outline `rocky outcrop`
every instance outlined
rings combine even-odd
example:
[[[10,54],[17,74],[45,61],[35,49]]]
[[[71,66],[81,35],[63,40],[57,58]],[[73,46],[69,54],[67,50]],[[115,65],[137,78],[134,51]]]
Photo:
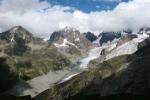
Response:
[[[101,55],[106,55],[106,49],[105,48],[103,49],[102,50],[100,54]]]
[[[121,37],[121,32],[104,32],[100,33],[99,37],[101,37],[100,41],[99,42],[101,46],[103,43],[111,42],[115,39],[117,39]]]
[[[85,37],[92,42],[98,39],[99,38],[92,33],[90,32],[86,32],[88,33],[84,33]]]

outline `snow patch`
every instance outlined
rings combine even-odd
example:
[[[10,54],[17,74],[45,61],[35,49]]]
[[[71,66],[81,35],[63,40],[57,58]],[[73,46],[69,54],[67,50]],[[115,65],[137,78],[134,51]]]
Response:
[[[80,38],[76,38],[75,41],[80,41]]]
[[[49,40],[49,37],[45,38],[43,38],[43,42],[44,40],[45,42]]]
[[[60,82],[59,81],[59,85],[61,83],[63,83],[71,79],[75,76],[79,74],[80,73],[75,73],[77,74],[73,74],[64,79]]]
[[[78,48],[75,44],[70,42],[66,39],[64,39],[62,44],[54,43],[55,46],[59,48],[60,47],[69,47],[69,45],[76,46],[74,47]]]
[[[16,41],[14,39],[14,37],[13,35],[10,41],[12,42]]]

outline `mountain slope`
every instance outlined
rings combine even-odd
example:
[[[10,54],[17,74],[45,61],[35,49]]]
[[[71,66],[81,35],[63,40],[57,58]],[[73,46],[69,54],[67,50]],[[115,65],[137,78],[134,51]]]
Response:
[[[45,42],[41,39],[33,36],[32,33],[28,32],[27,30],[20,26],[16,26],[5,32],[1,33],[0,38],[0,62],[0,71],[1,69],[0,78],[1,76],[0,81],[1,81],[0,86],[0,94],[13,86],[18,82],[23,80],[25,81],[47,73],[50,71],[53,71],[60,70],[67,67],[71,65],[71,63],[69,59],[64,55],[58,52],[56,48],[49,46],[47,42]]]
[[[56,85],[53,89],[48,90],[44,92],[40,95],[39,96],[47,98],[49,100],[87,100],[87,99],[88,98],[92,98],[88,100],[93,100],[93,96],[95,99],[99,99],[104,96],[108,96],[114,94],[118,95],[123,93],[124,94],[129,93],[128,97],[131,93],[131,96],[134,95],[140,96],[144,98],[145,97],[141,95],[148,95],[150,91],[150,79],[149,81],[150,75],[150,67],[149,69],[150,63],[149,61],[150,57],[150,42],[145,42],[145,41],[141,43],[144,44],[144,45],[140,46],[139,50],[135,53],[131,55],[127,55],[116,57],[102,63],[98,64],[96,68],[90,69],[76,76],[67,82],[60,84]],[[145,43],[149,43],[147,44],[145,45]],[[134,99],[132,100],[136,100],[138,99]],[[150,40],[145,40],[148,41]],[[110,100],[112,99],[107,99]]]

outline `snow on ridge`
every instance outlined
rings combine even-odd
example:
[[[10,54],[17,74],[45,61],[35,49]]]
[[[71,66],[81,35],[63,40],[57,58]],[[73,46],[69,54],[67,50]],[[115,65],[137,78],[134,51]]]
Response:
[[[75,44],[70,42],[65,38],[66,39],[64,39],[62,44],[54,43],[55,46],[59,48],[60,47],[69,47],[69,45],[76,46],[74,47],[78,48]]]

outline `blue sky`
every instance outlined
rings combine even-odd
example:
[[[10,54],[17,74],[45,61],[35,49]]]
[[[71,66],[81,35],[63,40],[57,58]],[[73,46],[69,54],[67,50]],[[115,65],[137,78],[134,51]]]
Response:
[[[47,1],[51,3],[49,4],[56,5],[67,6],[75,8],[86,13],[97,11],[106,10],[111,10],[117,6],[120,2],[117,1],[126,2],[130,1],[128,0],[49,0]]]
[[[150,0],[130,0],[130,2],[123,0],[0,0],[1,1],[0,6],[0,32],[6,31],[7,30],[14,26],[20,25],[24,27],[30,31],[38,36],[43,37],[49,37],[52,32],[65,28],[67,26],[72,27],[79,30],[79,31],[83,33],[89,31],[98,34],[103,31],[120,31],[126,29],[131,29],[135,31],[139,30],[139,28],[147,26],[149,27],[150,25]]]

